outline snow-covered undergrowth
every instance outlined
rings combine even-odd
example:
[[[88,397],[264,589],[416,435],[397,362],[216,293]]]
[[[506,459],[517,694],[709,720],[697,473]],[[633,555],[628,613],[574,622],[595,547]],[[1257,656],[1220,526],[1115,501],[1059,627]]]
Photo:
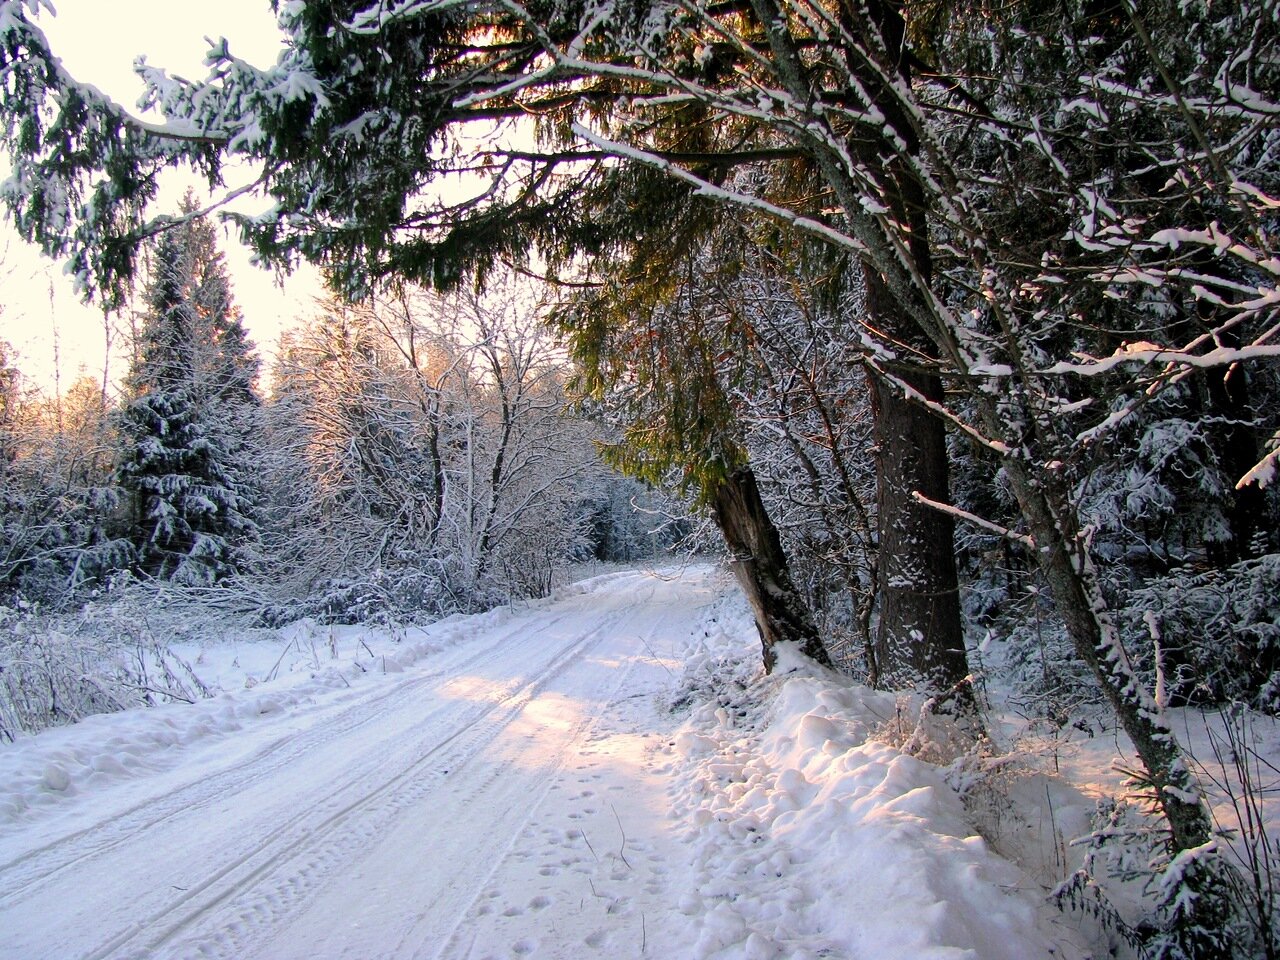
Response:
[[[675,743],[684,759],[673,787],[673,809],[693,850],[696,890],[680,907],[701,925],[696,952],[697,960],[844,957],[1000,960],[1087,955],[1069,922],[1046,903],[1046,891],[1015,865],[993,853],[976,832],[942,768],[907,755],[873,736],[891,725],[898,708],[893,695],[875,693],[784,653],[772,677],[759,676],[753,628],[742,602],[731,595],[704,624],[695,641],[676,706],[696,702]]]
[[[420,634],[416,628],[459,618],[458,606],[439,598],[391,597],[370,581],[353,587],[346,606],[324,593],[293,605],[268,602],[259,589],[249,582],[215,588],[186,588],[163,582],[140,582],[124,576],[111,588],[68,610],[48,610],[24,601],[11,606],[0,605],[0,742],[104,713],[175,702],[192,703],[227,687],[309,667],[314,671],[347,659],[358,673],[374,655],[370,647]],[[555,596],[566,596],[575,589],[571,584],[633,570],[636,564],[590,562],[561,569]],[[509,598],[492,606],[526,602]]]
[[[1019,714],[998,650],[984,686],[990,741],[940,767],[893,746],[909,739],[918,714],[914,702],[866,688],[784,652],[774,676],[761,676],[754,629],[741,599],[730,593],[696,633],[672,707],[691,711],[676,743],[685,758],[672,800],[695,854],[699,893],[681,906],[702,923],[698,959],[844,956],[1010,958],[1142,955],[1121,930],[1134,934],[1149,920],[1156,880],[1138,843],[1154,826],[1126,778],[1137,765],[1133,750],[1104,708],[1084,704],[1055,722]],[[1171,710],[1170,717],[1211,799],[1221,840],[1248,887],[1256,874],[1265,888],[1250,910],[1274,912],[1280,861],[1280,723],[1239,707],[1230,711]],[[1089,858],[1094,887],[1116,911],[1107,917],[1054,906],[1053,892],[1076,876]],[[1094,830],[1113,826],[1119,809],[1129,840],[1112,834],[1099,845]]]

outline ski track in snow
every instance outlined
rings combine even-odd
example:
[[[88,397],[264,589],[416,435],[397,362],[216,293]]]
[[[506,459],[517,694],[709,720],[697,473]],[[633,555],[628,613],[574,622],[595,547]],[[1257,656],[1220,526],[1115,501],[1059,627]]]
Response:
[[[667,807],[664,753],[677,721],[657,715],[651,695],[670,685],[674,651],[720,588],[709,576],[674,582],[636,573],[548,606],[534,607],[395,676],[248,726],[252,747],[170,773],[127,780],[65,802],[74,808],[0,840],[0,958],[326,958],[437,958],[683,956],[689,946],[672,940],[688,926],[663,920],[679,897],[670,887],[669,859],[681,856]]]

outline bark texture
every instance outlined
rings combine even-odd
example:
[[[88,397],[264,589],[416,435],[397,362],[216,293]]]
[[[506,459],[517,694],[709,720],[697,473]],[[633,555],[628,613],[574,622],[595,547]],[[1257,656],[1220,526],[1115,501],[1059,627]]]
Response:
[[[901,387],[873,372],[870,377],[877,469],[878,541],[877,594],[879,613],[875,639],[875,684],[895,688],[923,682],[931,692],[947,691],[962,683],[969,671],[963,640],[954,549],[954,522],[950,516],[917,502],[912,494],[917,491],[936,502],[949,502],[949,469],[942,422],[918,403],[906,399]],[[942,384],[936,376],[917,373],[898,373],[896,377],[930,400],[942,400]],[[868,301],[873,316],[879,319],[892,312],[891,306],[874,302],[885,295],[872,272],[868,271]]]

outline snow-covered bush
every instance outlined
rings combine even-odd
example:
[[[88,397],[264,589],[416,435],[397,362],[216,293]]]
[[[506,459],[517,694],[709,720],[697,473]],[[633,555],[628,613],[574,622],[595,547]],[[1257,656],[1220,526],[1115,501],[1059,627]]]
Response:
[[[1221,569],[1180,568],[1167,576],[1153,578],[1131,593],[1125,612],[1130,633],[1135,639],[1131,646],[1153,689],[1159,688],[1168,703],[1219,703],[1238,700],[1274,714],[1280,710],[1280,554],[1270,554]]]
[[[98,583],[133,560],[132,546],[120,537],[117,520],[122,506],[118,492],[110,483],[112,448],[110,417],[101,385],[82,377],[56,399],[47,399],[32,391],[13,392],[0,399],[0,520],[0,593],[48,604],[60,604],[72,590]],[[0,387],[4,379],[3,353],[0,349]]]
[[[309,596],[290,605],[291,619],[307,616],[325,624],[385,623],[428,623],[453,613],[471,611],[479,607],[478,598],[459,593],[457,581],[441,563],[424,560],[423,565],[377,570],[365,576],[337,577],[319,582]]]
[[[146,616],[139,613],[135,594],[127,601],[91,606],[76,615],[50,615],[29,604],[0,608],[0,740],[79,720],[90,715],[170,701],[191,702],[210,693],[184,660],[172,653],[164,639],[168,633],[151,629]]]
[[[1062,908],[1087,914],[1122,938],[1143,960],[1197,960],[1201,958],[1258,958],[1275,956],[1259,941],[1237,894],[1238,876],[1216,840],[1169,857],[1166,834],[1131,803],[1110,800],[1099,804],[1094,831],[1084,840],[1085,854],[1083,865],[1055,890],[1054,897]]]

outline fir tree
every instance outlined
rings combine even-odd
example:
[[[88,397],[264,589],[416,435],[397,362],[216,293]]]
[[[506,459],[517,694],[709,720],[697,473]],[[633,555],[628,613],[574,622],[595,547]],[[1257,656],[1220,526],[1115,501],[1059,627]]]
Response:
[[[245,547],[256,537],[252,489],[245,466],[257,401],[253,388],[258,365],[232,299],[229,281],[209,223],[196,217],[163,234],[155,245],[135,361],[127,384],[130,398],[121,416],[122,452],[117,471],[118,484],[132,497],[132,535],[142,573],[194,583],[211,583],[243,567],[246,561]],[[188,195],[183,211],[189,215],[194,207]]]

